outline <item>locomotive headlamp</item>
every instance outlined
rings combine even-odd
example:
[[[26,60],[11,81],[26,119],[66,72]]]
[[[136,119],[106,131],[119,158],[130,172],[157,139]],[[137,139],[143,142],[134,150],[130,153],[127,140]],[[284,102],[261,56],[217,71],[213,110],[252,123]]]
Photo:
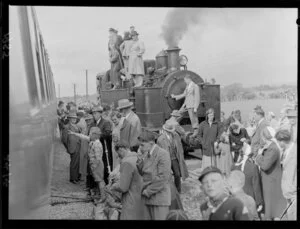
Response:
[[[186,66],[188,62],[188,58],[184,55],[181,55],[179,58],[179,62],[181,66]]]

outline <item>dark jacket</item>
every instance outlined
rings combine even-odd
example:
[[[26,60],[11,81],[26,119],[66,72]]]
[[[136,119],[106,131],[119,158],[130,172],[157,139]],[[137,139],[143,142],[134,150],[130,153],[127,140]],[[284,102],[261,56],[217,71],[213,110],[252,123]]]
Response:
[[[213,145],[215,141],[219,142],[220,134],[221,136],[220,128],[219,124],[215,121],[212,123],[211,128],[207,120],[201,122],[199,126],[197,136],[194,138],[190,138],[189,143],[193,146],[197,146],[201,145],[202,147],[203,155],[208,156],[212,156],[213,154]]]
[[[248,195],[249,195],[255,200],[256,204],[256,206],[263,205],[263,197],[261,179],[258,166],[251,160],[253,159],[248,159],[245,163],[244,169],[245,179],[245,184],[243,188],[244,192]],[[233,164],[232,169],[233,170],[241,170],[241,165],[237,166]]]
[[[234,133],[232,129],[230,128],[229,127],[230,132],[229,137],[230,148],[231,152],[238,152],[242,149],[243,145],[243,142],[239,141],[243,138],[245,138],[248,145],[249,143],[250,145],[250,138],[245,128],[241,128],[239,134]],[[235,143],[235,146],[233,146],[233,143]]]

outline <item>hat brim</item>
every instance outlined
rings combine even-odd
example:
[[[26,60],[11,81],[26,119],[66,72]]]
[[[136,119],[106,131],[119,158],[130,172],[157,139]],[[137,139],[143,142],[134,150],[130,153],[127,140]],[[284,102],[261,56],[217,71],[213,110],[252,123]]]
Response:
[[[171,130],[169,128],[168,130],[164,124],[162,127],[165,131],[169,132],[174,133],[176,129],[175,128],[174,126]]]
[[[133,106],[133,103],[131,102],[127,105],[116,108],[119,110],[131,107]]]
[[[222,172],[218,170],[214,169],[215,170],[209,170],[199,176],[198,180],[201,182],[202,182],[203,178],[207,175],[211,173],[217,173],[222,174]]]
[[[72,118],[77,119],[79,117],[77,116],[67,116],[67,118]]]

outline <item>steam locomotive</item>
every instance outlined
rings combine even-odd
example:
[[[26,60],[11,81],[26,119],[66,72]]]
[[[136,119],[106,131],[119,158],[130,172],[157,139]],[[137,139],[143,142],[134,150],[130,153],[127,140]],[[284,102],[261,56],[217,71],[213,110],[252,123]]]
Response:
[[[220,85],[207,83],[196,73],[187,69],[187,57],[183,55],[179,56],[180,48],[176,47],[169,48],[158,53],[155,60],[145,60],[144,65],[146,74],[144,79],[145,85],[139,88],[130,88],[110,90],[106,90],[101,81],[105,75],[97,75],[97,89],[98,97],[101,103],[105,103],[116,107],[119,99],[127,98],[133,102],[135,111],[141,121],[142,126],[152,131],[156,131],[160,129],[165,121],[170,117],[170,113],[175,109],[179,110],[184,101],[184,98],[177,101],[171,98],[171,94],[181,94],[185,89],[186,85],[183,79],[186,74],[189,74],[194,82],[200,87],[200,104],[197,111],[199,123],[205,119],[205,113],[208,108],[214,108],[216,121],[220,119]],[[186,130],[191,130],[189,117],[187,111],[180,123]]]
[[[50,192],[51,188],[50,183],[53,164],[53,154],[55,147],[57,125],[56,102],[55,88],[54,84],[53,75],[34,8],[29,6],[9,6],[9,29],[10,33],[13,37],[10,42],[9,63],[9,112],[10,116],[9,125],[9,175],[8,179],[9,191],[9,204],[8,219],[47,219],[49,216],[50,204]]]

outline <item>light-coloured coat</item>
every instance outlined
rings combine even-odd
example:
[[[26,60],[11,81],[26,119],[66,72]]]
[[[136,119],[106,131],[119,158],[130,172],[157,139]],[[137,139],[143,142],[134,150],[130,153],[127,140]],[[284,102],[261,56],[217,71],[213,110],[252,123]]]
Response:
[[[146,190],[149,196],[149,197],[143,196],[144,203],[147,205],[162,206],[171,206],[171,192],[170,188],[171,166],[171,162],[169,153],[165,150],[156,145],[151,156],[152,157],[145,156],[143,160],[137,160],[137,167],[140,174],[143,178],[143,186],[142,190]]]
[[[138,138],[141,133],[141,125],[139,117],[133,112],[131,111],[130,115],[125,119],[124,120],[123,125],[120,130],[120,140],[128,143],[130,147],[138,145]]]
[[[257,154],[259,149],[262,148],[264,143],[262,138],[261,137],[261,133],[264,128],[269,125],[268,124],[267,122],[264,118],[263,120],[256,128],[251,140],[251,149],[254,157],[256,157]]]
[[[284,158],[282,162],[283,173],[282,174],[282,180],[281,184],[283,195],[286,199],[292,199],[296,198],[297,192],[297,143],[292,143],[293,145],[288,154]]]
[[[185,180],[189,175],[188,170],[186,164],[184,160],[184,154],[183,147],[181,141],[181,139],[177,133],[176,132],[172,134],[172,139],[173,137],[176,149],[175,155],[179,163],[180,169],[180,173],[183,180]],[[165,133],[162,133],[157,140],[157,145],[169,152],[171,152],[172,149],[171,144]]]
[[[130,46],[129,59],[129,65],[128,69],[130,74],[135,75],[145,75],[144,64],[142,57],[142,56],[145,52],[145,47],[143,42],[139,40],[137,41],[133,41],[131,47]]]
[[[196,108],[197,110],[200,103],[200,91],[199,86],[192,81],[191,80],[191,85],[187,86],[184,92],[185,96],[185,100],[183,105],[182,108],[188,108],[186,109],[193,108],[193,109]]]
[[[124,159],[123,157],[120,167],[120,180],[119,189],[122,193],[121,203],[122,202],[121,220],[142,220],[144,215],[143,214],[143,206],[141,198],[142,182],[142,178],[139,173],[136,166],[137,157],[136,153],[130,152]]]

